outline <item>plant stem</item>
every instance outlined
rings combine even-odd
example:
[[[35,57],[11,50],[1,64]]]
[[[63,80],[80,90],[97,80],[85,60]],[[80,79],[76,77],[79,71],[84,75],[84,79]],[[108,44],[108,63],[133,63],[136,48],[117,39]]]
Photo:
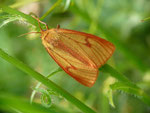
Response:
[[[106,64],[100,68],[99,69],[99,70],[104,72],[107,73],[111,73],[109,74],[118,80],[118,81],[123,82],[130,82],[131,83],[126,77],[114,69],[114,68],[107,64]]]
[[[19,69],[31,76],[42,83],[49,88],[55,91],[61,95],[77,107],[81,110],[86,113],[95,113],[95,111],[94,111],[79,100],[63,89],[50,80],[39,73],[35,71],[31,68],[22,62],[15,58],[11,56],[10,56],[1,49],[0,50],[0,57],[4,59],[15,66]]]
[[[62,0],[57,0],[57,2],[51,7],[50,8],[40,19],[41,20],[42,20],[52,12],[52,10],[53,10],[60,4]]]
[[[39,30],[41,29],[37,26],[39,26],[37,20],[35,19],[31,16],[23,13],[15,9],[11,8],[7,6],[3,6],[5,5],[1,6],[0,4],[0,8],[2,8],[2,11],[12,15],[19,16],[21,16],[24,20],[25,18],[25,21],[37,27],[38,29]],[[45,25],[41,23],[40,22],[41,27],[45,27]]]
[[[148,17],[146,18],[140,21],[143,21],[141,22],[145,21],[150,20],[150,17]]]

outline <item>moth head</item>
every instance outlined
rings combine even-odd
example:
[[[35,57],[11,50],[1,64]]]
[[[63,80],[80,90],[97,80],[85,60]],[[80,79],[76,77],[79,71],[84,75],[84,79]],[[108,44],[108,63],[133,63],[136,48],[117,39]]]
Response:
[[[45,39],[48,34],[48,30],[41,30],[40,34],[41,33],[40,39],[41,38],[43,41]]]

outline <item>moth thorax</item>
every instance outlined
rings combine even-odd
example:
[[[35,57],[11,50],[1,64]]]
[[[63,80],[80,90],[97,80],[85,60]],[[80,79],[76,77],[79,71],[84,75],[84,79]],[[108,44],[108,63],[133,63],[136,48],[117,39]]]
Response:
[[[47,37],[42,41],[45,47],[48,47],[52,49],[55,47],[57,47],[59,45],[60,41],[58,38],[52,38],[54,37],[49,38],[51,37]]]
[[[52,39],[50,42],[51,45],[55,47],[57,47],[60,41],[57,39]]]

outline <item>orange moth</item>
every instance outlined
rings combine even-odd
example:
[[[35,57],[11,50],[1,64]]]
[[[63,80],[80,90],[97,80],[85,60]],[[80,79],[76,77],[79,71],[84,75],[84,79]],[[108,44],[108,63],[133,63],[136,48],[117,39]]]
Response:
[[[42,42],[44,46],[49,54],[62,69],[68,74],[80,83],[88,87],[92,87],[95,82],[97,78],[99,71],[98,69],[103,65],[105,64],[107,60],[111,57],[115,49],[114,45],[108,41],[96,36],[90,34],[77,31],[73,30],[63,29],[59,27],[61,26],[57,26],[57,28],[49,29],[47,25],[44,23],[45,24],[47,28],[47,30],[43,30],[39,23],[39,26],[41,30],[41,36]],[[40,19],[34,18],[38,20],[38,24],[39,22],[43,23],[39,20]]]

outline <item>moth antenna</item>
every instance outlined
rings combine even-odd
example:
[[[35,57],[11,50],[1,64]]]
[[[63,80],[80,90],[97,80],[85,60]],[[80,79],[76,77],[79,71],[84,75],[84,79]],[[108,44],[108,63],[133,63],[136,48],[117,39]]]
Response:
[[[43,29],[42,29],[40,24],[39,21],[40,21],[38,17],[37,19],[35,16],[31,16],[38,21],[38,25],[39,25],[41,31],[43,31]]]
[[[61,28],[60,27],[59,23],[57,26],[57,29]]]
[[[41,31],[45,31],[41,28],[40,22],[41,23],[45,25],[47,30],[49,29],[47,24],[46,23],[41,21],[42,20],[38,20],[40,19],[35,17],[35,16],[31,16],[38,21],[38,25],[39,25]]]
[[[46,24],[47,31],[49,29],[48,25]]]
[[[28,32],[30,33],[25,33],[18,36],[16,37],[21,37],[28,34],[36,33],[40,33],[41,35],[41,32]]]
[[[46,28],[48,30],[49,28],[48,25],[44,22],[41,21],[37,18],[38,21],[38,24],[39,22],[43,24],[46,26]],[[40,24],[39,24],[40,25]],[[41,27],[41,26],[40,26]]]

